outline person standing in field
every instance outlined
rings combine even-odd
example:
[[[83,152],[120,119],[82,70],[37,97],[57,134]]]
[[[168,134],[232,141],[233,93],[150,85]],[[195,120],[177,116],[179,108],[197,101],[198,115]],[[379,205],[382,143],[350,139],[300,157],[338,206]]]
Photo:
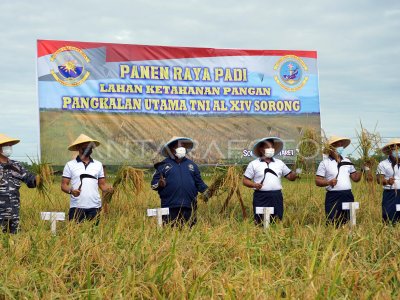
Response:
[[[83,221],[96,219],[97,222],[102,205],[99,192],[99,188],[105,193],[113,193],[113,188],[107,184],[102,163],[91,158],[92,150],[101,144],[97,141],[83,134],[81,134],[68,148],[68,150],[78,152],[77,157],[66,164],[63,171],[61,186],[62,191],[70,195],[69,221],[73,220],[78,223]]]
[[[0,134],[0,221],[2,232],[14,234],[18,232],[19,228],[20,214],[20,195],[19,190],[21,186],[21,182],[23,182],[30,188],[35,188],[39,178],[32,173],[28,171],[18,162],[10,159],[12,152],[12,146],[20,142],[20,140],[9,137],[3,134]]]
[[[173,226],[187,224],[192,227],[197,221],[196,213],[197,207],[197,193],[202,193],[206,202],[208,199],[207,186],[202,179],[198,166],[186,156],[193,148],[193,143],[192,139],[185,137],[178,137],[173,138],[162,147],[161,154],[166,158],[161,162],[155,165],[156,170],[151,181],[151,188],[157,191],[161,200],[161,208],[169,207],[169,215],[163,216],[163,222],[171,224]]]
[[[245,171],[243,179],[243,185],[250,188],[254,189],[253,198],[253,204],[254,220],[257,226],[263,223],[263,219],[262,215],[256,214],[256,207],[274,207],[274,214],[271,216],[273,221],[282,220],[284,211],[282,188],[281,178],[284,177],[290,181],[295,181],[297,177],[297,174],[289,169],[284,162],[274,157],[280,153],[283,148],[283,142],[280,138],[274,137],[267,137],[257,141],[254,146],[252,152],[256,159],[250,162]]]
[[[325,199],[325,212],[328,224],[333,224],[339,227],[349,221],[349,211],[342,210],[342,202],[354,202],[354,197],[351,190],[351,181],[359,182],[362,176],[361,172],[357,172],[354,166],[348,158],[342,156],[343,151],[350,143],[350,139],[343,137],[332,136],[328,141],[329,147],[328,152],[328,156],[321,161],[318,167],[316,174],[315,182],[318,187],[325,187],[327,191]]]
[[[396,205],[400,205],[400,193],[398,190],[400,187],[400,139],[393,139],[382,148],[382,152],[388,156],[388,158],[380,162],[377,169],[376,178],[378,183],[383,185],[382,210],[382,218],[384,222],[395,224],[400,220],[400,212],[396,212]]]

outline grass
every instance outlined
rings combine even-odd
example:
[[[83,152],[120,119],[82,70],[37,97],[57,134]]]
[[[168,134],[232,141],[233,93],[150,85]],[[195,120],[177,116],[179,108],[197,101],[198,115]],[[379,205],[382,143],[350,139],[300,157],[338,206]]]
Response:
[[[146,208],[159,206],[158,194],[150,190],[148,179],[139,197],[132,198],[127,192],[114,195],[107,215],[103,215],[99,226],[93,226],[89,223],[78,225],[62,222],[58,223],[56,236],[51,236],[49,223],[39,220],[39,211],[68,211],[68,196],[60,191],[58,182],[50,187],[52,201],[45,200],[34,191],[22,187],[21,221],[22,231],[16,236],[0,235],[0,299],[81,299],[130,299],[134,298],[155,299],[207,299],[211,298],[258,299],[294,298],[307,299],[399,299],[400,275],[400,262],[398,258],[400,247],[400,232],[397,227],[385,226],[381,223],[381,186],[366,199],[364,184],[354,184],[354,194],[360,205],[357,228],[350,231],[348,227],[337,229],[324,226],[324,190],[314,186],[312,178],[303,177],[299,182],[284,182],[285,214],[283,222],[271,227],[267,233],[253,225],[252,220],[243,220],[238,201],[232,201],[224,215],[219,215],[226,193],[211,199],[208,204],[199,201],[198,224],[192,229],[174,230],[170,228],[158,229],[154,218],[150,219],[145,216]],[[240,187],[249,213],[252,190]]]

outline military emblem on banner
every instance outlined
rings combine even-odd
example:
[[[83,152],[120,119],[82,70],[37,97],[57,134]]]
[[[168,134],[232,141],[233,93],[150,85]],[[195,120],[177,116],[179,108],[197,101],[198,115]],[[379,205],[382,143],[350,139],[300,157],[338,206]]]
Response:
[[[80,49],[76,47],[70,46],[66,46],[59,49],[51,56],[50,60],[53,64],[53,69],[50,70],[51,74],[59,83],[65,86],[78,86],[85,82],[91,73],[84,68],[90,61],[89,57]]]
[[[277,75],[274,76],[275,81],[284,89],[287,91],[292,92],[296,91],[302,88],[306,84],[308,80],[308,76],[305,75],[308,70],[307,66],[302,59],[295,55],[286,55],[279,59],[274,66],[274,70],[277,71]]]

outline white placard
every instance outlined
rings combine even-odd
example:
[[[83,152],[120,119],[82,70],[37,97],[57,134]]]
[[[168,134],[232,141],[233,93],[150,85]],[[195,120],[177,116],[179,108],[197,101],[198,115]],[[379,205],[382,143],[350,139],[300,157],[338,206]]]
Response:
[[[345,210],[350,210],[350,206],[353,206],[354,209],[359,209],[359,202],[343,202],[342,205],[342,209]]]
[[[359,202],[343,202],[342,205],[342,209],[345,210],[350,210],[350,227],[355,227],[356,225],[356,210],[359,209]]]
[[[157,223],[159,227],[162,227],[162,216],[165,215],[169,215],[169,208],[157,208],[155,209],[147,209],[147,216],[152,217],[156,216],[157,218]]]
[[[400,204],[396,204],[396,211],[400,211]]]
[[[59,221],[64,221],[65,219],[65,213],[63,212],[41,212],[41,219],[44,220],[54,220],[52,219]]]
[[[272,214],[274,214],[274,207],[256,207],[256,214],[264,214],[264,209],[267,209],[267,213]]]
[[[157,216],[157,210],[161,210],[161,215],[169,215],[169,208],[157,208],[155,209],[147,209],[147,216],[151,217],[156,216]]]
[[[56,225],[57,221],[64,221],[65,219],[65,213],[63,212],[42,212],[40,213],[42,221],[43,220],[47,220],[51,221],[51,231],[54,236],[56,233]]]

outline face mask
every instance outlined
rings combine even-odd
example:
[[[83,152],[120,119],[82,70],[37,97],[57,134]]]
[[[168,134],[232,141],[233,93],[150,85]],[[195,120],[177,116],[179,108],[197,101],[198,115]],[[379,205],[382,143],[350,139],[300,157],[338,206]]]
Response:
[[[342,147],[338,147],[337,146],[336,151],[339,155],[343,155],[342,154],[344,150],[344,148]]]
[[[392,151],[392,156],[395,158],[400,158],[400,150],[397,151],[395,150]]]
[[[6,157],[10,157],[12,153],[12,146],[3,146],[2,149],[2,155]]]
[[[265,157],[270,158],[272,158],[273,157],[275,153],[275,149],[273,148],[268,148],[264,150],[264,153]]]
[[[177,149],[176,147],[175,154],[178,159],[184,158],[186,154],[186,149],[183,147],[178,147]]]
[[[92,147],[88,146],[90,147],[86,147],[88,148],[84,149],[83,154],[85,157],[89,157],[92,153]]]

